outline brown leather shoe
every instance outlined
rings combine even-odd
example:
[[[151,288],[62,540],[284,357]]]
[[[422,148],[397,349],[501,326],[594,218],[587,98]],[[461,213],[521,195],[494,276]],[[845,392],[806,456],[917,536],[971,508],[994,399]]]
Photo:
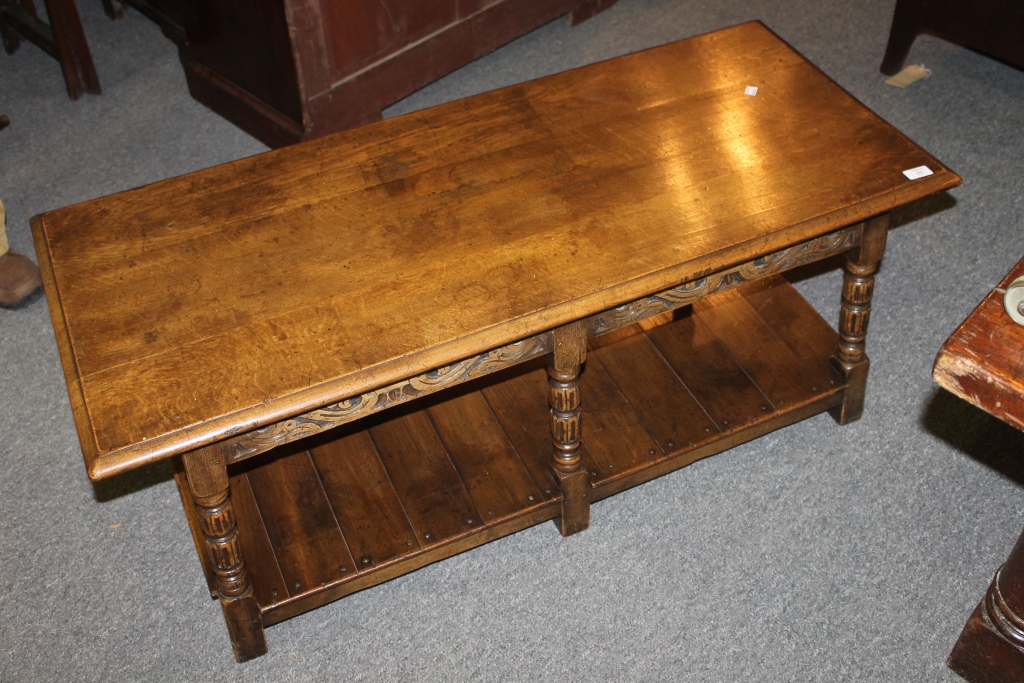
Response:
[[[28,257],[13,251],[9,251],[0,257],[0,306],[11,308],[16,307],[25,302],[26,298],[41,286],[40,270]]]

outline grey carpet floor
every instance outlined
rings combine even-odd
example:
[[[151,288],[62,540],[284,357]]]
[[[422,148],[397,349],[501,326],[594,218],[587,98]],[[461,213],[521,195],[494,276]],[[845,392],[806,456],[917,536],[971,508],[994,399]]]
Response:
[[[967,617],[1022,528],[1023,436],[936,388],[930,380],[931,363],[941,343],[1023,253],[1024,73],[938,39],[919,38],[910,57],[934,70],[932,77],[903,91],[885,85],[878,71],[892,14],[893,0],[622,0],[612,9],[578,28],[555,21],[417,93],[386,112],[396,114],[752,19],[761,19],[843,86],[963,176],[962,188],[899,212],[877,287],[868,348],[873,361],[865,416],[843,429],[823,415],[594,505],[591,530],[564,540],[549,523],[535,527],[267,629],[271,653],[245,665],[235,665],[219,607],[209,599],[169,469],[158,465],[94,486],[85,474],[45,303],[0,313],[0,681],[236,680],[247,681],[634,681],[954,681],[944,662]],[[264,151],[264,147],[191,99],[173,46],[136,11],[117,24],[107,21],[97,0],[78,1],[105,93],[69,102],[56,64],[31,45],[0,59],[0,109],[13,123],[0,134],[0,196],[7,205],[12,246],[32,255],[28,221],[33,214]],[[829,321],[837,316],[839,273],[833,268],[817,270],[797,285]]]

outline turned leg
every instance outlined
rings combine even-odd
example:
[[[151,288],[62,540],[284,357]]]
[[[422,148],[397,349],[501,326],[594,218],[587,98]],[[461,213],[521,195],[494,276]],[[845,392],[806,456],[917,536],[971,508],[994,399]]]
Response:
[[[266,653],[267,647],[259,609],[254,596],[240,548],[232,506],[225,458],[216,447],[207,447],[185,454],[183,458],[186,473],[196,506],[208,554],[216,577],[217,591],[223,610],[237,661],[243,662]]]
[[[560,527],[562,535],[567,536],[588,528],[590,516],[589,502],[590,482],[580,454],[581,438],[580,370],[586,354],[586,330],[581,321],[553,330],[554,351],[549,357],[548,373],[549,379],[549,400],[551,420],[551,431],[554,449],[552,468],[561,488],[563,500]]]
[[[967,622],[946,664],[967,680],[976,683],[992,683],[1024,680],[1024,535],[1022,533],[1006,562],[996,574],[984,598]]]
[[[839,424],[846,424],[860,418],[863,408],[869,361],[865,353],[865,338],[867,333],[875,273],[884,252],[889,224],[889,213],[867,220],[863,225],[860,246],[849,253],[846,258],[839,326],[839,341],[830,362],[846,379],[848,387],[845,392],[842,405],[832,410],[831,414]]]

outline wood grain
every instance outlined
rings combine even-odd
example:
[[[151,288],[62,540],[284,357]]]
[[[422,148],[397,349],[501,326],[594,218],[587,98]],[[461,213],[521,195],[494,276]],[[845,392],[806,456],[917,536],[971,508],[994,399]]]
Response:
[[[502,429],[524,463],[536,486],[546,501],[558,497],[558,486],[550,468],[551,452],[551,440],[549,430],[549,410],[545,397],[548,389],[546,371],[542,365],[532,363],[502,374],[501,381],[480,381],[478,385]],[[592,468],[593,461],[584,445],[581,456],[586,467]]]
[[[236,462],[290,442],[328,430],[402,403],[455,386],[474,378],[481,377],[549,352],[553,344],[552,333],[543,333],[473,357],[458,361],[417,376],[227,439],[220,444],[229,462]],[[670,289],[589,317],[583,321],[588,336],[607,335],[617,329],[679,308],[716,293],[768,278],[793,267],[827,258],[859,245],[862,229],[859,225],[838,231]],[[786,321],[786,311],[773,317],[781,324],[792,327],[795,321]],[[797,332],[793,337],[796,344],[804,344]],[[608,345],[613,339],[592,342]]]
[[[580,21],[613,3],[607,0],[596,3],[585,0],[333,0],[226,0],[213,7],[199,0],[178,0],[178,7],[159,10],[170,0],[122,0],[145,10],[179,45],[191,96],[272,147],[288,145],[381,119],[381,110],[427,84],[518,37],[576,8],[573,16]],[[104,0],[109,7],[122,4],[116,0]]]
[[[593,351],[591,356],[597,358],[612,378],[657,444],[653,453],[648,453],[651,460],[663,458],[664,454],[703,440],[711,432],[718,433],[718,428],[654,346],[646,334],[637,334],[610,346]]]
[[[332,434],[332,438],[310,439],[310,454],[332,509],[356,563],[356,570],[361,571],[389,563],[419,548],[419,542],[400,500],[381,461],[371,438],[364,429]]]
[[[771,403],[777,408],[804,402],[815,396],[819,390],[814,378],[820,374],[807,366],[803,361],[766,322],[757,315],[745,298],[735,291],[718,294],[713,300],[705,300],[695,305],[697,311],[714,305],[714,315],[705,315],[703,319],[737,363]],[[779,367],[787,368],[788,372],[778,372]]]
[[[435,429],[467,489],[484,523],[489,524],[541,503],[543,499],[526,468],[498,422],[486,400],[478,391],[454,392],[429,402],[426,409]]]
[[[376,424],[369,430],[381,459],[405,508],[421,546],[425,547],[448,542],[482,527],[482,520],[469,494],[426,413],[405,408],[393,411],[393,416]]]
[[[260,577],[252,581],[253,591],[260,606],[271,606],[286,599],[290,594],[287,588],[271,543],[264,525],[248,523],[238,525],[239,542],[251,577]],[[239,519],[254,519],[260,516],[259,509],[246,476],[244,472],[230,477],[230,493],[233,506]]]
[[[811,380],[820,385],[835,385],[841,378],[827,360],[837,343],[838,337],[836,333],[812,307],[799,305],[795,298],[787,295],[786,281],[775,278],[744,288],[744,294],[747,302],[765,322],[809,367]]]
[[[335,581],[354,570],[354,562],[308,453],[304,449],[279,457],[279,466],[274,468],[262,467],[254,468],[247,473],[247,479],[259,508],[261,516],[290,596],[300,595]],[[309,539],[299,543],[296,539]]]
[[[649,335],[653,343],[714,422],[715,426],[705,425],[705,432],[710,433],[715,429],[727,433],[745,428],[756,414],[773,415],[777,410],[724,347],[719,339],[699,316],[685,316],[668,325],[650,331]]]

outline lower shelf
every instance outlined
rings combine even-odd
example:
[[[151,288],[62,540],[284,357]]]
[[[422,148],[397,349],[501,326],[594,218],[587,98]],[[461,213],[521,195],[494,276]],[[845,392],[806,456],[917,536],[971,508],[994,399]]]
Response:
[[[560,514],[560,493],[548,466],[551,456],[546,373],[541,362],[526,364],[265,454],[231,467],[231,490],[243,553],[266,626]],[[838,336],[787,282],[778,277],[719,294],[676,312],[592,340],[582,378],[583,458],[591,476],[592,500],[597,500],[838,405],[847,384],[827,363]],[[190,501],[185,503],[194,535],[198,530]],[[178,478],[185,502],[191,500],[184,477]]]

